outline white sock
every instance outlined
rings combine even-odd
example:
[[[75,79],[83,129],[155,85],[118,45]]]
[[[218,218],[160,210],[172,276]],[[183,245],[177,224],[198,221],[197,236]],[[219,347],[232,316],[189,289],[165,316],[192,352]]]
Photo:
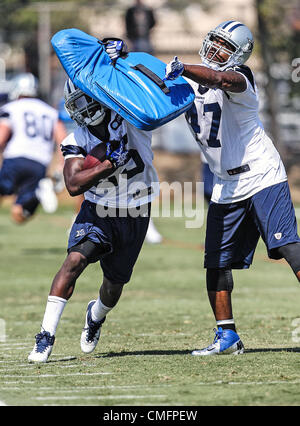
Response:
[[[91,312],[92,320],[97,322],[103,319],[112,308],[113,307],[108,307],[103,304],[100,299],[100,297],[98,297],[98,298],[94,304],[91,309]]]
[[[229,319],[221,320],[216,321],[217,327],[222,327],[223,329],[224,325],[233,325],[231,326],[235,327],[235,322],[233,318]],[[226,327],[229,328],[233,328],[231,327]]]
[[[42,324],[42,331],[48,331],[52,337],[55,335],[57,327],[65,306],[68,300],[58,297],[49,295],[48,298]]]

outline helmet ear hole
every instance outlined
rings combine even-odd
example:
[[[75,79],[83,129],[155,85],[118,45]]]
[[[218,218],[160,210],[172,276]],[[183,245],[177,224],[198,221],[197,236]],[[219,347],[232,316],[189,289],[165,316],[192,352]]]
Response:
[[[65,84],[64,90],[65,108],[67,112],[70,116],[80,127],[91,126],[95,126],[100,124],[103,120],[106,112],[106,108],[101,104],[86,94],[74,85],[74,84],[69,78]]]

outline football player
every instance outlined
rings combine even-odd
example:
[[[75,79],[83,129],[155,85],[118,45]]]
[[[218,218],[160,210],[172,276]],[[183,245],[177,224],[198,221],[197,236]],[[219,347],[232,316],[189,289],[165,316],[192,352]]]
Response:
[[[250,68],[244,65],[252,53],[254,41],[252,34],[248,27],[239,21],[231,20],[222,23],[208,33],[204,40],[200,53],[202,63],[194,65],[183,63],[176,57],[167,65],[165,79],[174,79],[181,75],[188,78],[193,86],[196,96],[194,104],[186,115],[188,123],[214,175],[214,185],[208,212],[204,262],[208,295],[217,325],[215,338],[212,344],[203,349],[193,351],[192,355],[239,354],[244,352],[244,346],[236,330],[232,311],[231,298],[233,287],[232,269],[249,269],[260,235],[266,245],[269,258],[274,259],[285,258],[300,281],[300,239],[297,233],[297,225],[285,169],[280,157],[272,142],[265,132],[258,115],[258,95],[254,77]]]
[[[60,144],[66,135],[65,127],[59,119],[57,110],[38,98],[38,81],[31,73],[25,73],[19,75],[12,80],[9,95],[9,102],[0,108],[0,153],[4,157],[0,173],[0,196],[16,195],[16,199],[11,209],[11,216],[14,222],[19,224],[23,223],[33,216],[40,202],[46,212],[51,213],[57,208],[57,200],[53,188],[53,184],[51,180],[45,177],[49,165],[53,158],[56,144]],[[63,159],[61,155],[61,160],[58,167],[63,167]]]
[[[99,261],[104,276],[98,298],[89,302],[87,307],[84,327],[81,336],[81,348],[84,353],[89,353],[94,350],[98,342],[102,325],[111,309],[116,305],[121,295],[124,284],[130,280],[133,268],[142,246],[148,228],[151,200],[159,194],[158,177],[152,164],[151,133],[137,129],[115,112],[88,97],[69,80],[65,83],[65,106],[72,119],[76,121],[79,127],[62,142],[62,150],[65,160],[64,171],[65,185],[71,196],[83,194],[85,199],[70,232],[68,244],[68,254],[61,268],[54,278],[48,298],[42,324],[41,332],[36,335],[36,343],[28,358],[30,362],[46,362],[52,350],[57,326],[67,301],[73,293],[76,281],[88,264]],[[85,158],[101,141],[105,146],[105,157],[101,162],[90,168],[85,168]]]

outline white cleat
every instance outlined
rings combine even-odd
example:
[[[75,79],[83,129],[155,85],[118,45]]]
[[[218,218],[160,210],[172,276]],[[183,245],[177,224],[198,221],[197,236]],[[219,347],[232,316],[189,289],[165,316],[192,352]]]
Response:
[[[219,327],[218,330],[215,329],[216,334],[213,343],[207,347],[203,349],[199,350],[194,350],[192,353],[193,356],[205,356],[216,355],[231,354],[236,355],[244,353],[244,346],[237,333],[232,330],[228,329],[222,329],[222,327]]]
[[[43,331],[41,332],[35,336],[36,340],[35,346],[34,347],[31,353],[29,354],[28,359],[29,362],[42,363],[46,363],[52,351],[55,339],[55,336],[51,336],[49,332]]]
[[[150,219],[149,224],[147,232],[145,239],[145,241],[149,243],[150,244],[159,244],[161,243],[163,238],[162,237],[156,228],[151,218]]]
[[[47,213],[54,213],[58,207],[58,203],[56,195],[54,189],[54,185],[51,179],[49,178],[44,178],[39,181],[39,184],[36,190],[36,195],[42,206],[43,210]]]
[[[89,303],[87,307],[85,325],[82,332],[81,337],[81,350],[85,353],[89,353],[93,352],[97,345],[100,337],[101,329],[103,323],[104,323],[106,316],[101,321],[97,322],[92,320],[91,313],[91,309],[96,301],[92,299]]]

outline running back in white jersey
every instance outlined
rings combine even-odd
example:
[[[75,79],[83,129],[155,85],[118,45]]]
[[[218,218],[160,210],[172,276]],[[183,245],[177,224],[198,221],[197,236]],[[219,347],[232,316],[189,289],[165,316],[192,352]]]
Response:
[[[281,182],[287,179],[283,164],[277,151],[272,142],[266,134],[258,115],[258,98],[257,89],[252,72],[249,68],[243,65],[232,69],[242,74],[247,82],[247,89],[241,93],[226,92],[220,89],[209,89],[189,80],[194,89],[196,97],[193,107],[186,114],[186,118],[193,134],[201,149],[215,177],[215,182],[212,198],[213,202],[228,203],[247,198],[265,187]]]
[[[47,167],[52,159],[55,145],[53,135],[54,127],[58,119],[58,112],[53,108],[41,100],[36,98],[20,98],[1,107],[0,112],[0,119],[6,120],[12,131],[12,135],[4,151],[3,156],[4,159],[23,157],[36,161]]]
[[[95,203],[114,208],[123,208],[134,207],[151,202],[159,193],[159,180],[155,169],[152,164],[153,158],[153,153],[151,147],[151,132],[139,130],[130,124],[113,111],[106,111],[106,117],[110,114],[109,120],[104,120],[103,125],[107,126],[107,139],[104,141],[95,136],[89,131],[87,127],[79,127],[64,140],[61,145],[62,150],[65,160],[69,158],[78,157],[84,158],[98,143],[117,140],[121,142],[122,138],[126,143],[126,148],[129,152],[131,158],[124,166],[119,168],[107,178],[100,180],[97,186],[94,186],[84,193],[85,199]]]

